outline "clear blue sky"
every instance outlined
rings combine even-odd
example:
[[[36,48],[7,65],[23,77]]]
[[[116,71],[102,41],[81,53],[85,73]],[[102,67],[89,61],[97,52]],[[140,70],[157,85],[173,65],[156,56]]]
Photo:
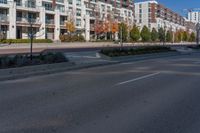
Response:
[[[169,8],[170,8],[174,11],[181,14],[181,15],[185,15],[183,11],[183,9],[198,8],[200,8],[200,0],[157,0],[158,2],[164,5]],[[145,1],[147,0],[135,0],[135,2]]]

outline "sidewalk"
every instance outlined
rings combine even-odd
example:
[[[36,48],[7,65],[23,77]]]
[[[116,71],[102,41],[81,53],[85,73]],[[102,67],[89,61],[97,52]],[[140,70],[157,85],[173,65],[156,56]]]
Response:
[[[33,48],[88,48],[105,47],[117,47],[121,46],[120,44],[116,44],[113,42],[74,42],[72,43],[35,43],[33,44]],[[21,43],[23,44],[10,44],[12,45],[4,44],[0,44],[0,49],[13,49],[23,48],[30,48],[30,44],[26,43]],[[158,45],[162,45],[164,44],[162,43],[123,43],[123,46],[145,46]],[[164,45],[190,45],[190,44],[194,45],[195,43],[165,43]]]
[[[114,44],[113,42],[76,42],[72,43],[34,43],[33,46],[33,51],[34,53],[38,53],[44,51],[50,50],[51,51],[72,52],[77,51],[77,52],[85,50],[85,51],[98,50],[104,48],[115,47],[119,47],[122,45],[118,44]],[[10,44],[12,45],[4,44],[0,44],[0,55],[14,54],[23,53],[29,53],[30,51],[30,44]],[[123,45],[124,47],[141,46],[148,46],[159,45],[163,46],[163,44],[161,43],[124,43]],[[194,43],[189,44],[187,43],[175,43],[173,44],[169,43],[164,44],[169,46],[171,45],[175,46],[190,45],[194,45]]]

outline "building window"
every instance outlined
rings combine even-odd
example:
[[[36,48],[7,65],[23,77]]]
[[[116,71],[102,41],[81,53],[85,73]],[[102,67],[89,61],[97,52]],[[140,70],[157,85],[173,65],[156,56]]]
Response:
[[[65,10],[65,9],[64,5],[58,5],[60,4],[56,5],[56,7],[60,12],[64,12]]]
[[[81,19],[76,19],[76,26],[79,27],[81,26]]]
[[[139,13],[142,13],[142,9],[139,9]]]
[[[72,5],[73,4],[73,0],[68,0],[68,3]]]
[[[77,0],[76,3],[77,6],[81,6],[81,0]]]
[[[81,9],[77,9],[76,11],[76,15],[79,16],[81,16]]]
[[[53,6],[52,3],[46,2],[42,2],[42,6],[45,7],[46,10],[53,10]]]

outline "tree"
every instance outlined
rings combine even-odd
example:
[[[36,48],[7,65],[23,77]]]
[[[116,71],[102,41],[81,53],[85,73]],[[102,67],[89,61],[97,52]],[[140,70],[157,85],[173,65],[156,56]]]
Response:
[[[74,32],[75,32],[75,26],[73,21],[70,20],[66,22],[66,28],[69,32],[70,34]]]
[[[130,33],[130,37],[133,41],[137,42],[140,38],[140,32],[139,28],[135,25],[134,25],[131,30]]]
[[[178,34],[179,34],[177,30],[175,33],[174,40],[175,42],[179,42]]]
[[[111,26],[111,30],[114,35],[116,32],[118,32],[119,28],[119,26],[117,22],[112,22]]]
[[[159,36],[158,37],[158,33],[156,29],[154,27],[151,32],[151,39],[153,42],[157,41]]]
[[[126,24],[122,22],[122,23],[119,24],[119,38],[122,38],[122,42],[123,41],[127,41],[128,33],[128,29]],[[122,37],[121,36],[122,33]]]
[[[147,26],[144,26],[142,30],[140,36],[141,34],[142,41],[146,42],[150,41],[151,37],[151,33]]]
[[[104,29],[103,28],[103,24],[101,22],[97,21],[96,21],[94,26],[96,26],[94,28],[97,39],[98,39],[99,35],[102,34]]]
[[[195,42],[196,38],[195,33],[193,31],[190,35],[189,40],[191,42]]]
[[[161,29],[160,27],[158,31],[159,37],[160,42],[163,42],[164,44],[166,37],[165,36],[165,32],[163,28],[161,26]]]
[[[187,31],[184,31],[183,34],[183,41],[188,41],[189,40],[189,36]]]
[[[177,39],[178,37],[178,42],[181,42],[183,39],[183,32],[184,31],[180,30],[178,31],[178,35]]]
[[[168,30],[166,34],[166,41],[168,42],[172,42],[173,40],[173,35],[172,31],[170,31]]]

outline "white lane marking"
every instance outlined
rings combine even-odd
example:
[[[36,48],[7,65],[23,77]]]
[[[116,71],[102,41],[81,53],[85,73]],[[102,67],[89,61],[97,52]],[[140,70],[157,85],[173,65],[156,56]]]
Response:
[[[160,74],[160,72],[157,72],[155,73],[143,76],[133,79],[122,82],[115,84],[118,85],[122,85],[128,83],[133,82],[147,78],[152,77],[156,75]]]

